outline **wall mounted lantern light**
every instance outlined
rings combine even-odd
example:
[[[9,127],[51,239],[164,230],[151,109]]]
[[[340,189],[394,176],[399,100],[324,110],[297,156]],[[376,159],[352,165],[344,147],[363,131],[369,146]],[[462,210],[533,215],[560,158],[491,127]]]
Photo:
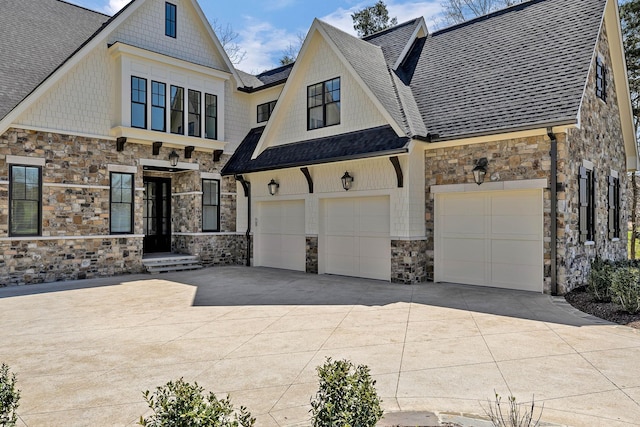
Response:
[[[351,188],[354,178],[346,171],[344,175],[341,177],[343,189],[347,191]]]
[[[176,167],[178,163],[179,157],[179,156],[175,150],[171,150],[173,151],[169,154],[169,161],[172,167]]]
[[[484,181],[487,170],[488,162],[487,158],[481,158],[474,161],[475,166],[472,172],[473,172],[474,180],[476,184],[481,185]]]
[[[270,195],[274,196],[277,192],[280,184],[273,179],[271,179],[271,181],[267,184],[269,192]]]

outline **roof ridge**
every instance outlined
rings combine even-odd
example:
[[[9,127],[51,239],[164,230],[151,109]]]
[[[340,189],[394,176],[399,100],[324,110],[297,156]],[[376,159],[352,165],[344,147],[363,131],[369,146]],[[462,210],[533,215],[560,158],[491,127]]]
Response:
[[[522,9],[531,5],[542,2],[546,1],[548,0],[525,0],[525,1],[497,10],[488,13],[450,26],[433,32],[430,34],[433,36],[451,31],[460,28],[479,22],[493,18],[513,11],[517,9]]]
[[[406,26],[416,22],[417,21],[418,21],[423,17],[417,17],[415,18],[414,18],[391,27],[383,29],[371,34],[361,38],[361,40],[366,41],[368,41],[368,39],[376,37],[392,31],[398,29],[398,28]]]

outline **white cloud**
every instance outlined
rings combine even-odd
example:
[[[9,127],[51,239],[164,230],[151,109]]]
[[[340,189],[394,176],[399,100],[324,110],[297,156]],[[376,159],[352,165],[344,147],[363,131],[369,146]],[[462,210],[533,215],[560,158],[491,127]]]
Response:
[[[399,23],[405,22],[420,16],[424,16],[429,29],[433,31],[437,16],[442,12],[442,7],[439,0],[432,0],[420,2],[396,2],[390,1],[386,2],[390,17],[397,17]],[[340,8],[330,14],[325,16],[320,19],[350,34],[356,35],[353,25],[351,14],[368,6],[370,2],[366,1],[354,5],[347,9]]]
[[[238,65],[238,68],[253,74],[257,74],[269,69],[274,68],[279,65],[278,61],[290,44],[294,45],[298,42],[296,34],[289,32],[285,29],[275,28],[271,23],[258,20],[252,17],[245,17],[246,24],[244,28],[238,31],[240,36],[238,42],[241,49],[247,52],[245,59]]]
[[[112,15],[116,13],[131,1],[129,0],[109,0],[108,4],[103,8],[104,12],[108,14]]]

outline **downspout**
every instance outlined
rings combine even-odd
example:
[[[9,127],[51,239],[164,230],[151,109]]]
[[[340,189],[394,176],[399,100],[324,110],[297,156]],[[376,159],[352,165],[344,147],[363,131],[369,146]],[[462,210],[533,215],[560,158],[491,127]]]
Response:
[[[556,136],[553,132],[552,127],[547,127],[547,134],[550,139],[551,143],[550,158],[551,156],[550,175],[550,211],[550,248],[551,252],[550,256],[551,260],[550,272],[551,278],[551,293],[554,297],[558,294],[557,277],[557,191],[557,167],[558,155],[557,140]]]
[[[247,229],[245,234],[246,238],[246,267],[251,265],[250,259],[251,251],[251,242],[250,238],[251,232],[251,187],[250,182],[246,181],[242,175],[234,175],[235,179],[240,182],[244,190],[245,195],[248,199],[247,220]]]

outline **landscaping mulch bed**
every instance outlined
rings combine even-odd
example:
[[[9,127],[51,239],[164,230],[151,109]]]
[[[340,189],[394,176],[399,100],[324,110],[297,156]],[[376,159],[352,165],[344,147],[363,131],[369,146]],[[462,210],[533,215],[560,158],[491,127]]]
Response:
[[[621,310],[618,305],[612,302],[605,303],[594,301],[591,295],[586,291],[586,287],[582,286],[575,289],[565,295],[565,298],[569,304],[581,311],[608,321],[635,328],[640,329],[640,313],[636,314],[630,314]]]

